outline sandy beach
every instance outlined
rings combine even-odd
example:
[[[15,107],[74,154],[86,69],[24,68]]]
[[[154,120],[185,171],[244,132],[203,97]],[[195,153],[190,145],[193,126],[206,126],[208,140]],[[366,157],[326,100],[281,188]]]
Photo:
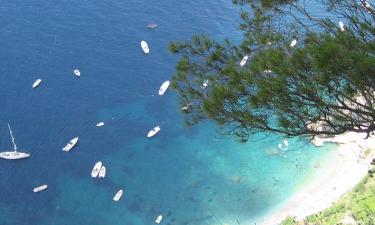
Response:
[[[299,191],[288,200],[272,212],[268,218],[264,218],[259,224],[266,225],[274,225],[278,224],[288,216],[296,217],[297,220],[302,220],[308,216],[319,212],[329,207],[343,195],[349,191],[366,176],[370,167],[370,163],[373,157],[374,151],[370,153],[368,149],[375,149],[375,137],[364,139],[367,135],[350,132],[332,138],[315,140],[318,145],[328,142],[336,143],[338,147],[333,157],[328,159],[328,163],[324,167],[324,169],[317,174]],[[365,153],[367,149],[367,157]]]

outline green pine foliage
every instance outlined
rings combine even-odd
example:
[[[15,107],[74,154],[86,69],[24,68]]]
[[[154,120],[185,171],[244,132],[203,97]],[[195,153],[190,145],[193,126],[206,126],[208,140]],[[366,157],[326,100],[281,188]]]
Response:
[[[365,8],[360,1],[336,1],[314,0],[308,2],[311,8],[312,3],[325,10],[326,17],[317,17],[307,9],[306,1],[270,0],[257,1],[253,0],[235,0],[234,3],[242,7],[240,15],[242,22],[239,27],[243,32],[243,41],[237,45],[228,40],[218,42],[202,35],[193,36],[189,41],[171,42],[169,51],[182,57],[176,66],[176,72],[173,78],[172,86],[179,92],[182,106],[190,106],[185,112],[187,124],[192,125],[206,119],[214,120],[229,134],[234,135],[245,141],[256,132],[267,132],[283,134],[289,136],[309,137],[317,135],[337,135],[348,131],[363,132],[369,134],[375,129],[374,119],[375,87],[375,13]],[[238,64],[245,55],[249,56],[247,62],[243,67]],[[344,32],[338,25],[338,21],[345,21]],[[289,45],[295,38],[297,42],[296,46]],[[207,87],[201,86],[208,80]]]

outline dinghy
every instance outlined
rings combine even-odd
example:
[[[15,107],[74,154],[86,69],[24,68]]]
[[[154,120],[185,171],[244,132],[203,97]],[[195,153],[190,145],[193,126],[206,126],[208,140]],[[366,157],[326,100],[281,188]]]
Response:
[[[106,167],[104,166],[103,165],[100,169],[99,174],[99,178],[105,178],[106,171]]]
[[[161,86],[159,90],[159,95],[163,95],[166,91],[168,88],[170,84],[170,80],[169,82],[168,80],[164,82]]]
[[[62,150],[67,152],[71,150],[77,143],[78,141],[78,137],[73,138],[68,144],[67,142],[67,144]]]
[[[245,65],[248,59],[248,55],[246,55],[241,59],[240,64],[241,67]]]
[[[41,185],[39,186],[34,188],[33,191],[35,193],[45,190],[48,186],[49,185],[43,184],[45,185]]]
[[[294,47],[297,43],[297,40],[295,39],[290,43],[290,47]]]
[[[152,137],[157,134],[160,130],[160,126],[157,126],[155,127],[151,130],[148,132],[147,136],[148,138]]]
[[[345,30],[344,23],[341,21],[339,21],[339,26],[341,31],[344,32]]]
[[[39,84],[43,81],[40,79],[38,79],[33,83],[32,88],[37,88],[35,87],[39,86]]]
[[[141,43],[142,50],[143,50],[145,54],[148,54],[150,50],[148,45],[146,41],[142,40]]]
[[[96,127],[99,127],[104,126],[104,122],[100,122],[96,124]]]
[[[155,223],[160,224],[161,220],[162,222],[163,217],[164,216],[160,215],[155,219]]]
[[[77,69],[76,69],[73,71],[76,76],[79,77],[80,77],[81,74],[79,70]]]
[[[94,166],[91,173],[91,177],[95,178],[96,177],[97,177],[99,173],[102,166],[102,162],[100,161],[98,161]]]
[[[119,201],[123,193],[123,191],[121,188],[115,195],[113,198],[113,200],[117,202],[118,201]]]

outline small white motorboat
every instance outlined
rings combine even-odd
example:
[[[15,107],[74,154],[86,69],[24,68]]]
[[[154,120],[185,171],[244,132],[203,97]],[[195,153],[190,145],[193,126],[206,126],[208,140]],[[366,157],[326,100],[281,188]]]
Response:
[[[15,142],[15,139],[12,132],[10,125],[8,123],[8,128],[10,133],[11,139],[12,142],[14,147],[14,151],[12,151],[0,152],[0,158],[2,158],[10,160],[21,159],[26,158],[30,156],[31,155],[27,153],[19,152],[17,150],[17,146]]]
[[[38,79],[33,83],[32,88],[37,88],[35,87],[39,86],[39,84],[43,81],[40,79]]]
[[[36,193],[44,190],[47,189],[48,185],[44,184],[42,185],[41,185],[37,187],[33,188],[33,192]]]
[[[94,166],[91,173],[91,177],[95,178],[96,177],[97,177],[99,173],[102,166],[102,162],[100,161],[98,161]]]
[[[104,166],[103,165],[100,169],[99,174],[99,178],[105,178],[106,171],[106,167]]]
[[[100,127],[104,126],[104,122],[100,122],[96,124],[96,127]]]
[[[241,67],[245,65],[248,59],[248,55],[246,55],[241,59],[240,64]]]
[[[151,23],[146,26],[146,27],[150,29],[154,29],[154,28],[158,27],[158,24],[154,23]]]
[[[162,222],[163,217],[164,216],[160,215],[155,219],[155,223],[160,224],[161,220]]]
[[[147,136],[148,138],[152,137],[157,134],[160,130],[160,126],[157,126],[155,127],[151,130],[148,132]]]
[[[168,80],[164,82],[163,83],[160,88],[159,91],[159,95],[163,95],[166,91],[168,88],[170,84],[170,81]]]
[[[207,80],[205,80],[202,85],[201,88],[204,89],[208,87],[208,85],[209,81]]]
[[[339,26],[341,31],[344,32],[345,30],[344,23],[341,21],[339,21]]]
[[[62,150],[67,152],[71,150],[77,143],[78,141],[78,137],[73,138],[68,144],[67,142],[67,144]]]
[[[142,40],[141,43],[141,47],[145,54],[148,54],[150,50],[148,45],[146,41]]]
[[[294,47],[297,43],[297,40],[295,39],[291,41],[293,42],[290,43],[290,47]]]
[[[79,70],[77,69],[76,69],[73,71],[76,76],[79,77],[80,77],[81,74]]]
[[[123,193],[123,191],[121,188],[115,195],[113,198],[113,200],[117,202],[118,201],[119,201]]]

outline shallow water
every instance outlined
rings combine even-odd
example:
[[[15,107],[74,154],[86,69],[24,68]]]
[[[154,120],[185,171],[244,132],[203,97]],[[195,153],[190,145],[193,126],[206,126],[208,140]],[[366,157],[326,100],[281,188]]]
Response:
[[[314,165],[329,152],[327,147],[318,149],[290,139],[291,151],[281,153],[276,150],[281,138],[273,136],[254,143],[241,144],[216,132],[217,127],[209,122],[189,129],[185,128],[175,93],[169,89],[163,97],[157,95],[158,88],[164,80],[170,79],[177,58],[168,53],[167,45],[170,41],[189,39],[193,34],[204,33],[219,39],[226,37],[237,38],[238,9],[225,0],[215,1],[200,0],[187,2],[174,0],[144,1],[66,1],[62,3],[40,0],[29,2],[16,0],[3,2],[0,8],[0,47],[0,103],[0,149],[11,149],[6,123],[10,121],[20,149],[32,154],[31,159],[16,161],[0,160],[0,224],[55,225],[78,224],[102,225],[119,224],[135,225],[152,224],[157,215],[164,214],[163,224],[183,225],[234,224],[244,221],[255,221],[293,193],[314,170]],[[107,168],[107,177],[102,180],[90,178],[90,173],[95,162],[101,160]],[[79,144],[70,152],[61,151],[67,142],[75,136],[80,136]],[[146,138],[147,131],[157,125],[161,126],[160,134],[151,139]],[[151,51],[150,55],[144,55],[139,45],[142,39],[148,41]],[[46,191],[34,195],[32,188],[43,183],[50,185]],[[118,203],[113,202],[112,198],[119,188],[124,188],[124,195]],[[37,89],[30,89],[37,77],[44,80]],[[75,67],[80,69],[82,77],[78,78],[72,74]],[[147,23],[156,23],[160,26],[155,29],[146,29]],[[94,125],[100,121],[105,121],[105,126],[99,128]]]

